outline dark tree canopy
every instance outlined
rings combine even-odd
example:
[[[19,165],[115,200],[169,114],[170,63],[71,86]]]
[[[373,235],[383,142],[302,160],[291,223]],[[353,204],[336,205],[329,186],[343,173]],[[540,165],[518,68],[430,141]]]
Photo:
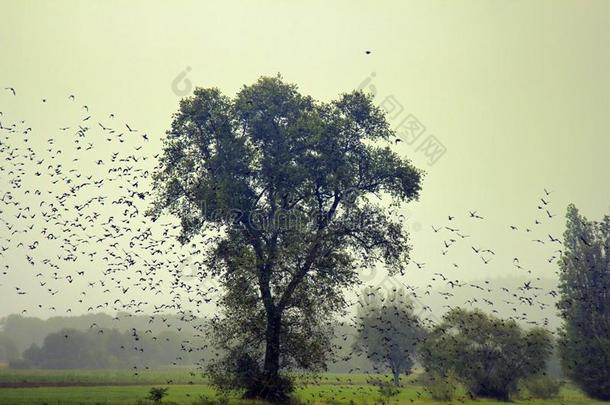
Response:
[[[610,400],[610,221],[610,217],[606,215],[601,222],[589,221],[580,214],[574,205],[569,205],[567,212],[567,224],[564,236],[564,250],[560,266],[560,285],[561,297],[559,308],[565,321],[559,348],[565,373],[592,397]]]
[[[183,99],[167,134],[161,163],[155,177],[156,201],[150,212],[156,218],[165,211],[181,219],[182,243],[210,229],[219,231],[203,273],[218,277],[224,288],[221,319],[226,326],[227,342],[237,342],[264,354],[262,369],[269,379],[277,378],[280,367],[320,368],[325,360],[323,346],[328,338],[324,325],[329,316],[345,307],[343,290],[357,283],[357,270],[385,263],[391,272],[404,271],[410,254],[407,234],[400,222],[389,215],[383,201],[399,204],[418,198],[422,173],[390,149],[394,136],[382,110],[373,104],[372,97],[357,91],[342,95],[333,102],[319,102],[300,94],[295,85],[285,83],[278,77],[262,77],[252,86],[244,86],[234,99],[222,95],[218,89],[196,89],[193,96]]]
[[[479,310],[470,311],[456,307],[445,314],[441,323],[435,327],[426,340],[421,353],[426,371],[443,376],[451,373],[457,376],[473,396],[482,396],[508,400],[511,394],[516,392],[518,381],[541,372],[544,368],[552,349],[552,340],[549,332],[541,328],[534,328],[526,332],[513,320],[500,319],[486,314]]]

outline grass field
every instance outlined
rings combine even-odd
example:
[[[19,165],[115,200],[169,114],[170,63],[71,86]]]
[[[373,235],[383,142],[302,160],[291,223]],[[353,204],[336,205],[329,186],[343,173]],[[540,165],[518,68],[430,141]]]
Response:
[[[14,370],[6,368],[0,368],[0,387],[12,384],[25,385],[32,383],[47,384],[61,384],[84,385],[92,384],[101,385],[135,385],[168,384],[169,380],[173,384],[202,384],[207,382],[203,374],[187,369],[174,369],[136,370],[106,370],[102,369],[82,370]]]
[[[137,375],[130,371],[104,370],[5,370],[0,370],[0,385],[4,387],[12,386],[16,388],[0,388],[0,405],[13,405],[114,404],[129,405],[137,403],[148,403],[143,401],[151,387],[169,387],[168,395],[165,400],[180,404],[198,404],[202,395],[208,398],[216,398],[216,393],[207,383],[204,377],[198,374],[193,375],[187,370],[169,370],[139,371]],[[362,374],[324,374],[319,382],[297,389],[296,397],[302,401],[313,404],[374,404],[381,403],[382,398],[376,387],[368,383],[371,376]],[[431,399],[412,378],[403,379],[400,393],[388,401],[392,404],[433,404],[438,402]],[[548,404],[585,405],[605,404],[588,399],[572,387],[563,388],[559,398],[552,400],[518,400],[514,403],[537,405]],[[480,399],[475,401],[460,402],[482,405],[499,403],[492,400]],[[232,398],[230,403],[241,403],[237,398]]]

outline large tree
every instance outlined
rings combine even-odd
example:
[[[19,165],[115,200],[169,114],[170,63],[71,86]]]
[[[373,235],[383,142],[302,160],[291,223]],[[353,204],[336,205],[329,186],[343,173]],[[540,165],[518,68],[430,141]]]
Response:
[[[549,332],[541,328],[534,328],[525,332],[514,320],[500,319],[486,314],[479,310],[470,311],[459,308],[454,308],[444,315],[442,321],[431,332],[422,346],[421,354],[425,369],[430,373],[437,376],[455,375],[468,389],[471,395],[497,398],[506,401],[517,389],[518,381],[543,371],[552,349],[552,340]]]
[[[416,349],[425,336],[425,330],[413,309],[413,304],[403,289],[395,289],[384,297],[378,291],[371,288],[363,290],[358,311],[358,327],[354,348],[357,353],[364,353],[369,360],[373,362],[376,366],[391,370],[395,385],[399,385],[400,375],[410,373],[415,360]]]
[[[278,77],[262,77],[253,85],[243,87],[232,100],[216,89],[197,88],[192,96],[182,100],[166,137],[160,167],[155,176],[156,200],[150,213],[156,218],[165,211],[180,218],[182,225],[181,241],[185,243],[208,229],[219,230],[204,273],[218,277],[224,289],[222,318],[227,321],[227,340],[238,340],[250,347],[262,346],[261,374],[264,382],[248,389],[247,396],[281,400],[281,388],[273,388],[282,367],[292,365],[311,369],[325,356],[308,357],[303,348],[323,344],[324,318],[344,308],[343,290],[357,283],[357,269],[372,267],[383,261],[391,272],[404,271],[409,255],[408,235],[398,219],[388,214],[386,203],[399,204],[418,198],[422,173],[390,148],[395,138],[382,110],[373,104],[372,97],[357,91],[342,95],[335,101],[319,102],[298,93],[296,86],[285,83]]]
[[[560,284],[561,298],[559,306],[564,322],[559,346],[564,370],[569,377],[591,396],[606,400],[610,400],[610,222],[610,216],[605,216],[601,222],[589,221],[579,213],[574,205],[569,205],[567,212],[567,224],[564,236],[564,250],[560,265]]]

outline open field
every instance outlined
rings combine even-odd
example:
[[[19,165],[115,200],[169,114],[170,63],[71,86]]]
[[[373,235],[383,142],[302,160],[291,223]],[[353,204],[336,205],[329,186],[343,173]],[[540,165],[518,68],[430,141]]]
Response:
[[[106,386],[168,384],[199,384],[206,383],[206,378],[200,373],[193,372],[189,369],[179,369],[131,370],[106,370],[102,369],[80,370],[33,370],[29,369],[23,370],[0,369],[0,387],[7,388],[15,387],[16,388],[38,386],[79,386],[102,385]]]
[[[143,401],[152,386],[170,387],[165,401],[181,404],[200,404],[200,397],[215,398],[217,394],[207,383],[204,377],[198,374],[192,375],[189,371],[177,369],[167,370],[142,371],[135,375],[130,371],[104,370],[7,370],[0,370],[0,384],[5,387],[9,386],[14,388],[0,388],[0,405],[83,404],[118,404],[125,405]],[[380,403],[382,398],[376,387],[368,383],[371,376],[362,374],[323,374],[318,384],[312,384],[298,389],[296,397],[304,402],[314,404],[371,404]],[[401,392],[388,402],[394,404],[431,404],[436,403],[412,378],[403,379]],[[517,404],[559,404],[573,405],[582,404],[591,405],[604,403],[588,399],[578,391],[570,387],[563,388],[559,399],[552,400],[516,400]],[[480,405],[500,403],[496,401],[482,399],[463,402]],[[231,403],[243,402],[232,398]]]

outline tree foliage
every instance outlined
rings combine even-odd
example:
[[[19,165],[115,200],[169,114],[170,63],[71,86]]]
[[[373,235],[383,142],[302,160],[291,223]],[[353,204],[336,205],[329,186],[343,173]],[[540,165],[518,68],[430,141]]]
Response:
[[[606,400],[610,400],[610,222],[610,216],[605,216],[601,222],[589,221],[580,214],[574,205],[569,205],[567,212],[567,224],[564,236],[564,250],[560,265],[560,287],[561,297],[559,308],[565,321],[560,340],[560,353],[565,373],[588,394],[593,397]]]
[[[425,330],[413,310],[413,305],[404,290],[394,290],[386,297],[380,296],[375,289],[369,288],[362,292],[358,314],[359,322],[356,339],[354,346],[356,353],[365,353],[368,359],[381,368],[389,368],[394,376],[394,384],[399,385],[399,375],[410,373],[414,363],[417,346],[423,339],[425,335]]]
[[[525,332],[514,320],[504,320],[490,316],[479,310],[469,311],[458,307],[449,311],[426,339],[421,353],[426,370],[431,373],[443,376],[452,373],[456,375],[473,396],[481,396],[497,398],[503,400],[509,400],[511,395],[517,391],[519,381],[543,370],[547,359],[551,352],[552,342],[549,332],[541,328],[535,328]]]
[[[165,139],[163,156],[155,178],[156,199],[149,214],[156,218],[165,212],[180,218],[182,228],[180,241],[185,242],[205,232],[218,231],[210,241],[211,253],[200,273],[217,277],[226,293],[221,301],[222,341],[234,347],[242,347],[260,361],[262,373],[270,380],[277,380],[280,369],[295,367],[320,370],[326,360],[327,324],[331,316],[345,308],[344,289],[357,283],[357,269],[371,267],[381,260],[393,271],[404,271],[409,253],[407,234],[399,222],[388,215],[381,202],[385,199],[396,204],[418,198],[422,173],[390,149],[394,136],[381,109],[373,105],[372,97],[360,92],[345,93],[333,102],[319,102],[298,92],[296,86],[285,83],[278,77],[262,77],[252,86],[244,86],[233,100],[216,89],[196,88],[193,96],[183,99]]]

